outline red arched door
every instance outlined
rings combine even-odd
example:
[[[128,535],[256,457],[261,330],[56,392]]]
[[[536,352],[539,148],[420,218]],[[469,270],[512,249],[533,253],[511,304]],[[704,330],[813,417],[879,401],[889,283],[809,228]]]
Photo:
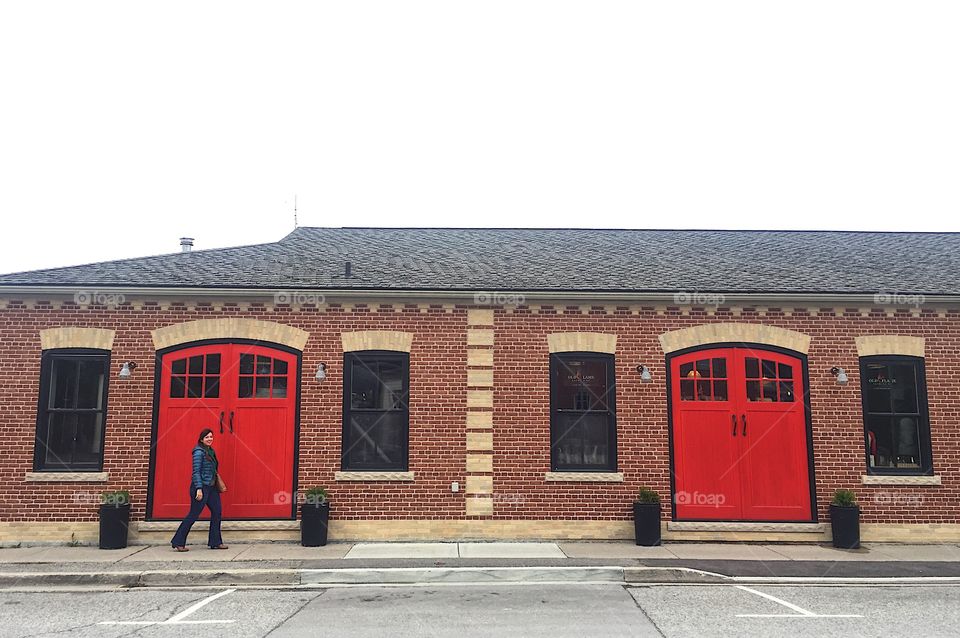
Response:
[[[812,521],[802,363],[799,358],[776,352],[739,347],[700,350],[673,357],[670,368],[671,378],[676,518],[688,520]]]
[[[161,361],[159,403],[151,514],[154,519],[182,518],[188,510],[191,469],[191,452],[203,427],[213,429],[220,471],[229,489],[223,496],[224,518],[292,518],[292,503],[297,376],[297,356],[285,351],[250,344],[214,344],[186,348],[163,354]]]

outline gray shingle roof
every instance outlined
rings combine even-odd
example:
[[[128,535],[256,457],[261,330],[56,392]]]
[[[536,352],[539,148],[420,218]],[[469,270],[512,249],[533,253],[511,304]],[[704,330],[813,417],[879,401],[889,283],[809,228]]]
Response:
[[[694,291],[797,293],[868,293],[885,292],[960,295],[960,234],[809,231],[624,230],[568,229],[299,228],[279,241],[265,244],[173,254],[3,275],[0,285],[175,287],[291,289],[311,288],[330,289],[577,291],[621,291],[649,292]],[[344,263],[351,262],[352,277],[344,277]]]

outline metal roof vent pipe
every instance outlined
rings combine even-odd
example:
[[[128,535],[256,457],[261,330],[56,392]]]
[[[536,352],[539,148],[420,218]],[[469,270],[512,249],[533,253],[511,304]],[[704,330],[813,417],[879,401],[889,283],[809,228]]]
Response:
[[[347,261],[346,263],[345,261],[344,276],[346,278],[351,278],[352,276],[352,267],[351,262]]]
[[[188,237],[181,237],[180,242],[181,252],[191,252],[193,248],[194,238]]]

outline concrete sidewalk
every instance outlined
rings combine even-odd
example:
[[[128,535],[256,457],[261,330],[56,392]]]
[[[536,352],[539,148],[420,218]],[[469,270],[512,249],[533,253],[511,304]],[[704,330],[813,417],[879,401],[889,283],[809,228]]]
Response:
[[[348,586],[360,584],[418,584],[602,582],[607,583],[686,583],[811,582],[916,580],[960,584],[960,546],[873,544],[853,551],[815,545],[673,543],[657,547],[640,547],[628,542],[573,542],[547,543],[467,542],[461,543],[337,543],[312,549],[293,544],[234,544],[227,550],[210,550],[201,545],[191,546],[191,552],[177,553],[168,546],[133,546],[119,550],[101,550],[91,547],[33,547],[0,549],[0,588],[150,587],[275,586]]]

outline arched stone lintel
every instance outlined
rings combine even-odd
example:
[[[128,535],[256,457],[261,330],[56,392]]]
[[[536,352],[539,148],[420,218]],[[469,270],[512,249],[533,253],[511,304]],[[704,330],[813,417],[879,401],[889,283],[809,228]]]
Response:
[[[688,348],[715,343],[756,343],[780,347],[805,354],[809,351],[810,336],[799,332],[762,324],[740,323],[717,323],[701,325],[663,333],[658,337],[665,354]]]
[[[925,338],[901,335],[870,335],[857,337],[855,341],[859,357],[878,355],[902,355],[920,357],[925,357]]]
[[[547,334],[547,340],[550,353],[569,352],[594,352],[615,354],[617,339],[617,335],[613,334],[586,332],[564,332]]]
[[[367,350],[377,350],[396,351],[409,353],[412,347],[413,333],[397,331],[358,331],[354,332],[345,332],[341,334],[343,352],[351,352]]]
[[[41,350],[68,348],[86,348],[108,350],[112,350],[115,334],[115,330],[95,328],[73,327],[60,327],[40,330]]]
[[[162,327],[151,332],[155,348],[159,350],[191,342],[210,339],[248,339],[281,344],[302,351],[309,337],[309,333],[298,328],[274,322],[240,318],[222,318],[191,321]]]

